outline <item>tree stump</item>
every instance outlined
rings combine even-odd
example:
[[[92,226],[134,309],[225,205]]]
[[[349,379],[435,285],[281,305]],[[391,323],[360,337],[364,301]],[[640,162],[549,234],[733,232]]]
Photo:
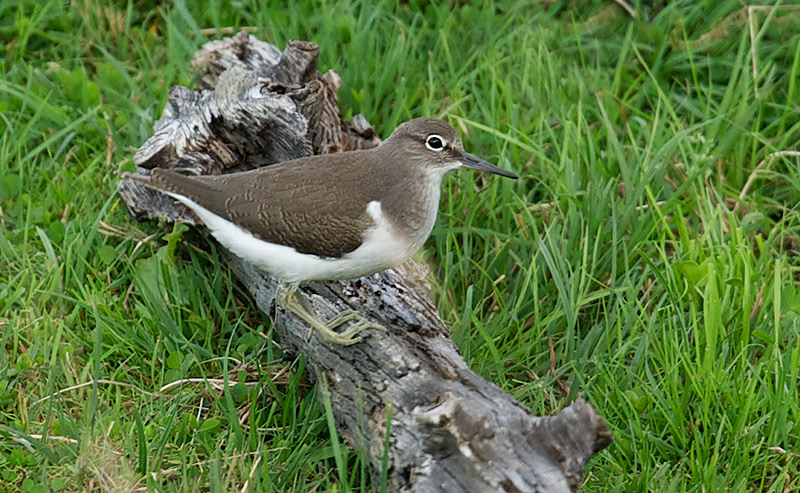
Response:
[[[262,312],[275,315],[274,326],[287,354],[305,354],[311,379],[325,379],[339,431],[352,448],[365,447],[376,470],[381,470],[383,455],[387,453],[389,491],[561,492],[578,490],[589,458],[612,441],[604,421],[589,404],[580,399],[553,417],[534,417],[528,408],[466,367],[429,297],[428,268],[412,261],[396,269],[350,281],[308,283],[299,290],[323,319],[350,307],[387,328],[367,331],[363,341],[352,346],[332,346],[308,329],[305,323],[279,305],[276,280],[244,261],[223,251],[223,259],[253,296]],[[338,110],[337,91],[342,81],[333,70],[321,76],[315,67],[319,48],[311,42],[291,41],[283,52],[242,32],[232,38],[207,43],[195,56],[192,65],[199,72],[198,91],[173,86],[161,119],[155,125],[154,132],[133,157],[141,174],[154,167],[168,167],[200,174],[227,173],[315,154],[372,147],[381,142],[362,115],[343,123]],[[118,184],[118,191],[132,215],[137,219],[156,218],[199,224],[191,212],[168,197],[126,179]]]

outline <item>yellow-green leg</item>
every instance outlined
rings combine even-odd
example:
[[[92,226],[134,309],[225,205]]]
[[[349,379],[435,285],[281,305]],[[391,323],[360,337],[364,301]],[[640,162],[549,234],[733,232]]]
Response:
[[[309,310],[304,301],[296,297],[297,283],[287,285],[283,298],[283,303],[286,308],[310,325],[312,329],[316,330],[324,339],[334,344],[351,345],[361,341],[361,337],[356,337],[357,333],[369,328],[384,329],[381,325],[372,322],[353,310],[346,310],[336,315],[326,323],[319,319]],[[332,330],[352,321],[353,323],[340,333]]]

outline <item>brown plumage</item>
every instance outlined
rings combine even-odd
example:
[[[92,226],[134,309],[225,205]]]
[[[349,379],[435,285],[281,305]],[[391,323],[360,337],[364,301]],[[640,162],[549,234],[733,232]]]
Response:
[[[454,167],[471,167],[515,178],[516,176],[464,152],[457,132],[444,121],[422,117],[399,126],[387,140],[373,149],[308,157],[267,166],[256,170],[225,175],[203,176],[187,176],[169,170],[155,169],[149,177],[127,174],[127,178],[139,181],[155,189],[183,196],[267,242],[294,248],[297,252],[329,258],[338,258],[357,249],[364,239],[364,232],[375,225],[375,220],[367,212],[368,203],[377,202],[394,230],[420,245],[430,233],[438,206],[441,177]],[[436,140],[430,136],[439,137],[443,148],[436,148]]]

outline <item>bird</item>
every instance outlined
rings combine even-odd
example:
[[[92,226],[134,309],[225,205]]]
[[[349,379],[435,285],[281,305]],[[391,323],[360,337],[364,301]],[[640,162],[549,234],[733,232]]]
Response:
[[[478,170],[517,180],[517,175],[465,151],[458,132],[444,120],[424,117],[402,123],[378,146],[366,149],[311,156],[266,166],[252,170],[219,175],[185,175],[172,170],[156,168],[149,175],[124,173],[124,177],[166,194],[192,210],[216,240],[235,255],[253,264],[280,281],[285,288],[283,305],[331,343],[349,345],[362,341],[358,334],[367,328],[383,328],[352,309],[343,311],[326,322],[321,320],[295,294],[300,283],[318,280],[345,280],[372,274],[399,265],[412,257],[428,238],[434,226],[440,200],[442,180],[449,171],[461,168]],[[335,330],[348,322],[354,322],[339,332]]]

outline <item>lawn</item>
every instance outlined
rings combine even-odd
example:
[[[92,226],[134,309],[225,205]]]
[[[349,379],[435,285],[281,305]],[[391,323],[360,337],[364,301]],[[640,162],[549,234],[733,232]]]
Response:
[[[453,173],[445,182],[437,226],[419,257],[431,266],[437,304],[469,366],[541,415],[553,415],[580,395],[594,405],[613,431],[614,443],[589,462],[584,491],[795,491],[800,489],[800,94],[800,10],[794,6],[746,9],[738,0],[630,2],[634,18],[616,1],[377,2],[332,0],[267,7],[256,2],[114,2],[0,1],[0,374],[0,491],[239,491],[371,491],[380,478],[360,451],[343,451],[314,388],[303,376],[304,359],[284,357],[266,317],[216,258],[213,245],[192,229],[130,219],[115,191],[116,171],[131,170],[134,150],[150,136],[172,85],[192,86],[191,56],[203,43],[248,27],[254,35],[281,48],[292,38],[318,42],[321,72],[334,68],[341,76],[340,107],[345,118],[362,112],[384,138],[403,120],[437,115],[458,127],[468,150],[522,176],[517,182],[467,172]]]

